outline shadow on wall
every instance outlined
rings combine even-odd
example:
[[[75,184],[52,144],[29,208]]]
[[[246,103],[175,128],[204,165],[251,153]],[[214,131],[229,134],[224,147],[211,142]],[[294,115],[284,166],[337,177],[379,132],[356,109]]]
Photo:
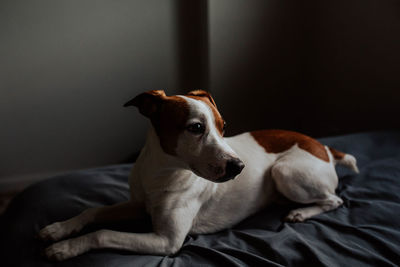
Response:
[[[398,72],[400,64],[400,20],[398,14],[400,7],[392,1],[364,1],[360,0],[342,1],[260,1],[223,0],[210,2],[209,12],[210,20],[211,88],[222,113],[229,123],[228,134],[232,134],[253,129],[268,128],[282,128],[300,131],[316,136],[331,135],[357,131],[396,128],[400,126],[395,114],[400,114],[400,76]]]

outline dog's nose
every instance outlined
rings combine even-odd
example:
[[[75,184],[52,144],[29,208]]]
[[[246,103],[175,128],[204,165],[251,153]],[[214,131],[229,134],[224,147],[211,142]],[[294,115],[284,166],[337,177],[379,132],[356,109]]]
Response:
[[[236,176],[241,173],[242,170],[245,166],[243,162],[240,159],[236,158],[234,159],[228,160],[226,164],[225,175],[226,178],[228,178],[232,179]]]

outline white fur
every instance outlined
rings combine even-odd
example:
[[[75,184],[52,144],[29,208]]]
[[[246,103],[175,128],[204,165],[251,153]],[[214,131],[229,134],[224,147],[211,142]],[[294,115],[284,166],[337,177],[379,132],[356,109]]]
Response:
[[[148,133],[146,143],[132,170],[129,180],[132,198],[129,202],[107,207],[90,209],[65,222],[51,224],[40,231],[39,236],[44,239],[57,241],[81,229],[85,225],[93,222],[133,218],[144,215],[144,210],[152,217],[154,232],[144,234],[126,233],[104,230],[56,243],[46,249],[46,254],[50,259],[63,260],[81,254],[91,249],[104,248],[120,249],[143,253],[166,255],[176,253],[182,245],[186,235],[190,233],[212,233],[232,226],[252,214],[258,211],[271,202],[276,189],[290,200],[306,204],[315,203],[314,206],[292,210],[285,219],[289,221],[301,221],[325,211],[336,208],[342,204],[342,200],[334,194],[338,181],[331,154],[329,163],[319,159],[295,145],[288,150],[278,154],[268,153],[254,139],[249,132],[229,138],[222,138],[215,128],[214,117],[209,107],[200,101],[191,99],[185,97],[191,108],[190,121],[206,120],[208,133],[201,145],[190,143],[191,137],[185,133],[180,136],[177,147],[177,157],[166,154],[162,149],[157,135],[151,126]],[[209,157],[221,162],[230,156],[240,157],[246,167],[235,179],[224,183],[214,183],[195,174],[191,168],[191,157],[196,158],[200,162],[207,162]],[[207,170],[196,170],[206,175],[212,176]],[[208,164],[199,164],[201,169]],[[352,161],[351,156],[343,160]]]
[[[215,119],[209,106],[202,101],[189,98],[184,96],[179,96],[184,98],[190,107],[190,111],[188,124],[195,123],[203,123],[206,127],[207,130],[203,138],[199,142],[192,134],[185,132],[182,133],[178,140],[176,152],[181,161],[186,162],[193,172],[200,176],[212,180],[216,179],[216,174],[213,172],[214,168],[210,168],[210,166],[217,168],[224,168],[226,161],[232,158],[237,158],[236,154],[232,149],[220,135],[215,126]]]

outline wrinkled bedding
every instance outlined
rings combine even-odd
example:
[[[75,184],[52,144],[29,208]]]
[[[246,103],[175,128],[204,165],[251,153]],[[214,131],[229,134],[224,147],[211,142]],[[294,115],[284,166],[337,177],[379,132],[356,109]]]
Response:
[[[191,235],[187,237],[181,250],[173,257],[142,255],[122,251],[104,250],[94,251],[60,263],[50,262],[41,257],[41,251],[48,245],[34,238],[38,230],[53,222],[68,219],[89,207],[108,205],[127,200],[129,196],[127,180],[132,165],[117,165],[74,172],[49,179],[31,186],[14,199],[6,213],[0,219],[0,240],[1,266],[171,266],[197,266],[206,265],[239,266],[377,266],[398,266],[400,262],[400,132],[375,132],[319,139],[322,143],[352,154],[358,159],[358,164],[361,172],[357,175],[346,169],[337,168],[340,179],[337,193],[344,201],[344,205],[333,211],[316,216],[302,223],[286,223],[281,220],[294,205],[275,205],[267,208],[240,223],[231,229],[208,235]],[[112,223],[108,225],[96,225],[85,228],[83,232],[88,232],[105,227],[122,231],[141,232],[151,231],[151,223],[148,218],[141,221]]]

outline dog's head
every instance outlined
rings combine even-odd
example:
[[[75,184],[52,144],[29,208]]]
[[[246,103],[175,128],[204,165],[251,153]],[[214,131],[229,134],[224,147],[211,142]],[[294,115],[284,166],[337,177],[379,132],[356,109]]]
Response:
[[[234,178],[241,172],[244,167],[243,163],[225,141],[223,137],[225,129],[225,122],[220,114],[212,97],[208,92],[201,90],[192,91],[185,95],[168,96],[161,90],[154,90],[140,94],[123,106],[136,106],[142,114],[150,119],[160,141],[160,144],[164,152],[177,158],[185,163],[197,175],[214,182],[224,182]]]

